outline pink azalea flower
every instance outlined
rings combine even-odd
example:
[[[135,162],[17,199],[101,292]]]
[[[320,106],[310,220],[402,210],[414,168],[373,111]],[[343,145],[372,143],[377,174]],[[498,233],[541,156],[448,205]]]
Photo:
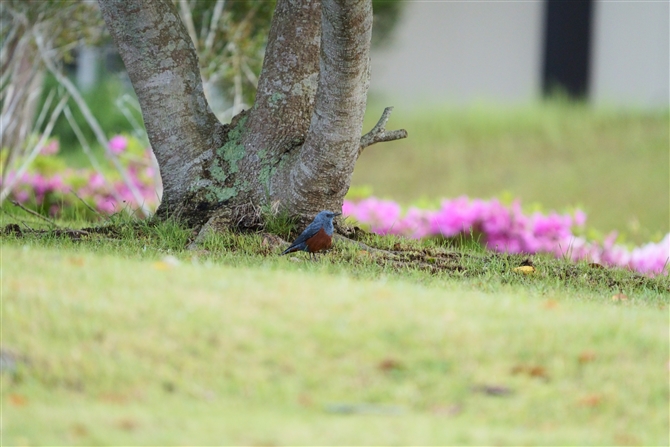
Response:
[[[45,155],[51,155],[55,154],[59,152],[59,144],[58,140],[54,139],[50,139],[47,144],[40,149],[40,154]]]
[[[581,210],[579,209],[575,211],[574,216],[574,221],[575,225],[579,227],[583,227],[585,225],[586,221],[586,214]]]
[[[92,189],[98,189],[103,188],[105,184],[105,180],[103,176],[101,174],[97,173],[92,173],[89,177],[89,181],[88,186]]]
[[[30,195],[27,191],[21,190],[17,190],[12,192],[12,194],[15,199],[18,203],[22,204],[28,201],[30,197]]]
[[[116,203],[114,199],[109,197],[98,197],[96,200],[96,206],[95,206],[97,210],[103,213],[109,214],[113,214],[116,210]]]
[[[658,244],[650,244],[632,249],[616,244],[617,233],[610,233],[602,243],[591,242],[572,233],[573,226],[584,226],[587,214],[578,209],[571,215],[551,212],[547,215],[537,212],[530,216],[525,215],[518,200],[506,207],[495,199],[487,201],[477,199],[472,201],[466,197],[443,201],[439,210],[433,211],[410,208],[403,217],[396,203],[371,197],[356,203],[345,201],[343,208],[344,214],[370,226],[371,231],[382,234],[396,234],[414,238],[437,236],[450,237],[477,229],[483,232],[483,240],[488,249],[513,253],[533,253],[546,252],[558,257],[566,257],[574,261],[582,260],[633,269],[639,272],[650,274],[666,274],[670,256],[670,233]]]
[[[350,217],[354,215],[356,207],[356,204],[353,202],[345,200],[343,203],[342,210],[342,215],[346,217]]]
[[[127,148],[128,142],[127,138],[121,135],[116,135],[110,139],[108,145],[110,152],[114,154],[114,155],[118,155],[124,152]]]
[[[55,175],[47,180],[47,186],[49,190],[54,191],[65,192],[69,190],[69,188],[64,182],[60,175]]]

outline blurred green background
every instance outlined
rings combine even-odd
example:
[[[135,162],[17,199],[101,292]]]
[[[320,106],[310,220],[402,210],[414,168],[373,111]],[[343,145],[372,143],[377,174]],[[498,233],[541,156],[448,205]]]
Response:
[[[355,169],[352,185],[358,187],[369,186],[373,194],[406,204],[439,205],[439,198],[456,196],[520,198],[525,207],[562,210],[579,207],[588,213],[587,225],[603,232],[615,230],[625,233],[630,240],[640,243],[669,232],[670,174],[669,115],[667,110],[645,111],[599,108],[555,97],[544,101],[526,105],[510,106],[478,104],[464,108],[432,107],[427,109],[405,108],[397,104],[387,129],[405,128],[410,136],[406,139],[374,146],[365,149]],[[365,129],[374,125],[383,107],[372,103],[368,108]]]

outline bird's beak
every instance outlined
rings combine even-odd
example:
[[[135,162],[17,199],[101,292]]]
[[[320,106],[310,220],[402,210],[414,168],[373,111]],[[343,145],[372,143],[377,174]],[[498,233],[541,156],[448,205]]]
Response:
[[[333,212],[334,216],[339,216],[343,214],[340,212],[334,212],[334,214]]]

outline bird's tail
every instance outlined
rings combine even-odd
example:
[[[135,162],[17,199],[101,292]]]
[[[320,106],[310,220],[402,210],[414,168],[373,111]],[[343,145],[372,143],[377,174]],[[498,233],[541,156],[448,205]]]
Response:
[[[283,255],[288,254],[292,252],[296,251],[296,247],[294,246],[290,246],[290,247],[283,251],[280,255]]]

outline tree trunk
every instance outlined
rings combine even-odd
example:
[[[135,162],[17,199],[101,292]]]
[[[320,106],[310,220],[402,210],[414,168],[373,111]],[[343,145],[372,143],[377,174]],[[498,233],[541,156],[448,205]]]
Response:
[[[99,0],[101,12],[125,65],[140,104],[145,125],[152,148],[159,165],[163,184],[163,198],[157,214],[163,216],[175,213],[190,220],[189,215],[196,210],[190,202],[194,192],[201,188],[200,184],[203,168],[212,156],[212,148],[221,147],[226,140],[226,127],[220,123],[211,110],[204,95],[195,48],[171,0]]]
[[[383,130],[384,119],[376,133],[360,140],[369,80],[369,55],[372,20],[371,0],[278,0],[271,27],[255,103],[252,109],[238,114],[229,125],[222,125],[213,115],[204,96],[194,46],[171,0],[99,0],[105,21],[123,59],[140,102],[148,135],[159,164],[164,185],[163,200],[158,211],[158,217],[175,216],[196,227],[207,223],[209,228],[246,222],[247,227],[256,224],[258,207],[269,205],[286,210],[291,216],[305,221],[323,209],[339,211],[349,186],[355,163],[363,147],[378,141],[404,137],[407,133],[391,138]]]

